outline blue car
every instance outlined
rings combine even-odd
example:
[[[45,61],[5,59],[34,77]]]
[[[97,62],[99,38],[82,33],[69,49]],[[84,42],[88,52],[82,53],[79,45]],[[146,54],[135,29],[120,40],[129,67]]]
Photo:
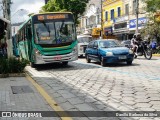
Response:
[[[89,43],[85,52],[86,59],[87,63],[90,63],[91,61],[92,60],[100,62],[103,67],[104,65],[105,67],[106,63],[110,63],[125,62],[129,65],[131,65],[134,58],[134,54],[133,54],[132,50],[128,49],[130,48],[120,46],[120,44],[115,40],[109,39],[105,40],[107,39],[100,39],[102,40],[98,40],[92,41]]]

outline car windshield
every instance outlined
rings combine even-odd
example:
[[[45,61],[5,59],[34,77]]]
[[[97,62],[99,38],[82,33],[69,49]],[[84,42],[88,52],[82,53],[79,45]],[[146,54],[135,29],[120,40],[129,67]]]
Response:
[[[122,44],[131,44],[131,41],[129,40],[125,40],[127,41],[122,41]]]
[[[75,31],[74,27],[74,23],[72,22],[67,21],[65,22],[66,21],[56,22],[46,22],[45,21],[38,23],[34,24],[35,38],[35,42],[38,44],[57,44],[61,43],[70,42],[76,39]]]
[[[79,43],[86,43],[84,42],[89,43],[92,39],[92,37],[79,37],[78,40]]]
[[[121,46],[117,43],[119,42],[113,41],[105,40],[107,41],[101,41],[99,42],[99,46],[102,48],[109,48],[114,47],[118,47]]]

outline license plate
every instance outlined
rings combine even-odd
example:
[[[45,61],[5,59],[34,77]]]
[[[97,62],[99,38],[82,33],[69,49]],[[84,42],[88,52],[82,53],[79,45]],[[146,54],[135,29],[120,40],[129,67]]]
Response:
[[[126,59],[126,56],[119,56],[119,59]]]
[[[61,60],[61,56],[56,56],[55,55],[54,60]]]

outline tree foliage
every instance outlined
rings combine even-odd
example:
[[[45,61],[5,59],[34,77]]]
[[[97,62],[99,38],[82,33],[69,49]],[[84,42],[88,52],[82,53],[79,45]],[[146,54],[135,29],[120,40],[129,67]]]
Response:
[[[76,24],[78,24],[78,17],[84,13],[86,7],[86,3],[87,4],[89,0],[49,0],[47,4],[46,5],[42,7],[42,11],[47,12],[55,12],[59,11],[62,12],[67,11],[72,12],[75,18]]]
[[[158,43],[159,41],[160,43],[160,21],[157,21],[155,18],[155,16],[160,9],[160,0],[144,0],[144,1],[146,4],[146,11],[149,13],[147,17],[148,17],[148,21],[146,25],[145,26],[141,31],[145,37],[146,36],[149,35],[151,39],[154,38],[156,38]]]
[[[148,12],[152,12],[153,13],[157,11],[158,10],[160,10],[160,0],[144,0],[144,1],[146,4],[146,11]]]
[[[143,37],[144,36],[145,37],[149,35],[150,40],[151,39],[156,38],[156,39],[159,44],[160,40],[160,22],[156,21],[154,17],[154,15],[150,15],[149,17],[148,15],[148,21],[144,27],[141,31]]]

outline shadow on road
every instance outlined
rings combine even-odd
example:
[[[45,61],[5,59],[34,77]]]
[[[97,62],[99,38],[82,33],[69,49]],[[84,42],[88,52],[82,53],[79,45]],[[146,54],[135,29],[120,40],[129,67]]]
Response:
[[[105,68],[106,67],[123,67],[136,66],[140,66],[140,64],[134,63],[132,65],[128,65],[124,62],[125,63],[112,63],[106,64]],[[99,62],[91,62],[96,65],[100,65],[101,66]]]
[[[60,63],[54,63],[48,64],[44,64],[36,66],[36,68],[35,69],[39,71],[46,70],[57,70],[58,72],[58,70],[62,71],[66,71],[67,69],[67,71],[72,70],[87,69],[89,69],[100,68],[97,66],[91,66],[90,64],[90,66],[77,63],[73,62],[69,62],[68,65],[64,65]]]
[[[35,69],[39,71],[48,70],[64,71],[77,70],[86,69],[90,69],[103,68],[102,66],[101,66],[99,62],[92,62],[89,64],[81,62],[69,62],[68,65],[64,65],[60,63],[43,64],[41,65],[36,66],[36,67]],[[106,66],[104,68],[106,67],[129,67],[136,66],[140,66],[140,64],[134,63],[134,61],[132,65],[128,65],[125,63],[114,63],[106,64]]]
[[[148,59],[141,57],[142,58],[137,58],[135,59],[142,60],[146,60]],[[152,58],[150,59],[151,61],[156,60],[160,60],[157,58]]]

